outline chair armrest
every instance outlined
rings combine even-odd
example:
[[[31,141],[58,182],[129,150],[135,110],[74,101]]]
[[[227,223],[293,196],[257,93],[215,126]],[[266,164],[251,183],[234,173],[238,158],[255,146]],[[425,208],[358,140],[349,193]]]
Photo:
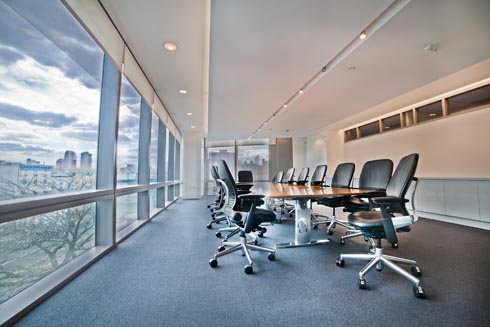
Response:
[[[408,202],[409,200],[402,198],[391,196],[386,196],[382,197],[374,197],[369,199],[372,204],[376,207],[382,207],[398,204],[402,204]]]

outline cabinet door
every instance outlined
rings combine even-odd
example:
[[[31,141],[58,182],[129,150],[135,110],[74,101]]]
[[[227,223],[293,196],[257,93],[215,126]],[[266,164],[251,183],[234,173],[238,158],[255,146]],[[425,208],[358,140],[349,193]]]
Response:
[[[478,191],[478,181],[451,180],[444,182],[444,190],[445,198],[446,214],[450,216],[480,220],[480,213]]]

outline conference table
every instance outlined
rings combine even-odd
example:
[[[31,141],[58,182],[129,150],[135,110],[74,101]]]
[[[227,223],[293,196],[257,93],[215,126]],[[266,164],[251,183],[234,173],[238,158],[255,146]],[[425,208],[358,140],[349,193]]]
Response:
[[[274,199],[295,200],[295,236],[294,241],[288,243],[276,244],[276,248],[283,248],[305,246],[320,244],[329,242],[329,239],[311,240],[311,209],[308,205],[308,200],[315,200],[326,197],[337,196],[346,196],[361,195],[374,192],[372,190],[368,190],[348,188],[338,188],[327,186],[316,186],[288,184],[265,182],[255,182],[251,193],[258,194],[262,194],[266,196],[266,204],[270,203],[270,199]]]

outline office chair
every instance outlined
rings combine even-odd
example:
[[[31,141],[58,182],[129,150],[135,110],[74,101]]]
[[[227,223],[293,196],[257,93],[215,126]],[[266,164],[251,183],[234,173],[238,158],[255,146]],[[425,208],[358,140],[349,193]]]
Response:
[[[257,208],[257,206],[262,205],[264,196],[255,194],[248,194],[238,195],[235,183],[231,174],[225,161],[219,160],[218,165],[220,180],[227,194],[225,202],[225,211],[228,215],[232,216],[235,210],[235,203],[240,202],[249,206],[249,210],[243,225],[238,227],[240,238],[240,242],[230,244],[233,246],[225,250],[224,245],[230,245],[223,242],[219,250],[209,262],[210,266],[214,268],[218,265],[217,258],[224,256],[239,250],[246,256],[248,262],[244,270],[247,275],[253,273],[253,262],[250,255],[249,250],[254,250],[268,252],[268,259],[272,261],[275,260],[275,249],[264,247],[255,244],[256,238],[251,242],[247,240],[247,235],[256,230],[261,230],[260,223],[273,222],[276,217],[273,211]]]
[[[252,171],[248,170],[240,170],[242,171],[238,171],[238,182],[237,186],[238,190],[249,190],[253,187],[252,182],[253,184],[253,175]],[[246,183],[242,185],[239,184],[242,183]]]
[[[348,217],[349,223],[361,231],[365,237],[373,238],[377,240],[376,250],[374,254],[341,254],[335,263],[340,267],[344,267],[345,263],[345,259],[350,259],[369,260],[370,261],[359,273],[358,285],[360,289],[366,289],[367,285],[364,277],[375,265],[379,272],[386,266],[407,279],[413,284],[413,291],[415,296],[422,299],[426,297],[426,292],[420,285],[420,280],[416,277],[420,277],[422,273],[415,261],[383,254],[382,239],[386,239],[391,243],[398,243],[396,232],[410,231],[410,225],[416,222],[418,219],[413,201],[415,192],[412,193],[412,205],[414,213],[411,216],[405,206],[406,202],[405,195],[411,183],[414,179],[416,168],[418,163],[419,155],[415,153],[407,156],[401,159],[395,172],[386,190],[386,196],[370,198],[370,202],[373,207],[381,209],[378,211],[362,211],[351,213]],[[411,265],[411,274],[401,268],[395,263]],[[402,216],[395,216],[390,212],[399,212]]]
[[[217,181],[218,177],[217,167],[216,165],[212,165],[210,171],[211,171],[211,175],[215,183],[214,190],[215,196],[215,200],[207,205],[207,209],[208,207],[212,212],[216,207],[220,207],[222,206],[221,187]]]
[[[300,172],[300,173],[297,180],[294,181],[295,184],[300,185],[304,185],[308,182],[309,172],[309,167],[304,167]]]
[[[215,201],[207,206],[211,211],[211,219],[206,226],[209,229],[211,229],[213,223],[218,223],[222,221],[227,219],[222,209],[224,204],[224,197],[225,193],[223,188],[218,181],[219,177],[218,172],[218,168],[215,164],[211,168],[211,174],[216,183],[215,187],[215,191],[216,197]]]
[[[342,206],[342,202],[350,197],[344,196],[332,196],[319,199],[318,204],[330,207],[333,209],[332,216],[327,218],[329,219],[322,221],[315,221],[313,224],[313,229],[317,229],[319,225],[324,224],[328,224],[327,231],[328,236],[333,234],[332,230],[337,224],[343,226],[347,228],[352,228],[347,224],[349,223],[336,219],[335,210],[338,207]],[[332,181],[330,186],[333,188],[348,188],[350,187],[355,168],[355,163],[342,163],[337,166],[333,176]]]
[[[373,190],[373,192],[359,196],[353,196],[342,201],[343,211],[348,212],[366,211],[371,209],[369,198],[377,196],[384,196],[386,195],[385,191],[392,174],[393,168],[393,162],[389,159],[380,159],[368,161],[363,165],[360,176],[358,185],[358,189]],[[346,231],[346,235],[341,236],[340,244],[345,244],[345,239],[361,236],[361,232],[353,228]],[[366,240],[371,242],[371,247],[374,248],[374,242],[371,238]]]
[[[280,183],[282,180],[284,174],[283,171],[277,171],[274,175],[272,179],[272,183]]]
[[[295,168],[289,168],[286,173],[283,177],[281,181],[281,183],[288,184],[290,184],[294,182],[294,176]]]
[[[315,168],[314,172],[311,177],[310,184],[312,186],[320,186],[324,184],[326,176],[327,170],[327,165],[319,165]]]

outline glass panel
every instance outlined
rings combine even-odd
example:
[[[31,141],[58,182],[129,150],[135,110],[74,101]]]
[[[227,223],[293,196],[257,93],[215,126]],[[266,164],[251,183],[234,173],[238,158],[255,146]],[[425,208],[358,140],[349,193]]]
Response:
[[[407,126],[412,126],[414,123],[413,110],[411,110],[403,113],[404,125],[404,126],[409,127]]]
[[[418,108],[416,108],[419,123],[422,122],[442,117],[442,101],[438,101]]]
[[[207,171],[208,178],[206,194],[213,194],[213,188],[215,184],[214,180],[211,175],[211,166],[217,164],[219,160],[224,160],[226,161],[231,172],[234,177],[235,175],[235,146],[226,146],[224,147],[211,147],[207,148],[208,172]]]
[[[401,126],[400,115],[398,114],[384,119],[382,120],[383,122],[384,130],[385,132],[388,131],[402,127]]]
[[[158,137],[159,119],[157,115],[152,111],[151,133],[150,150],[150,182],[157,182],[157,177],[158,157]]]
[[[100,99],[103,53],[96,43],[59,1],[1,1],[0,6],[0,200],[11,199],[84,190],[95,188],[95,169]]]
[[[490,105],[490,84],[485,86],[454,96],[447,98],[448,113],[452,114],[469,109],[477,107],[486,105]]]
[[[95,246],[95,203],[85,205],[57,211],[0,224],[0,303],[2,303],[38,281],[50,273],[71,261],[78,256]]]
[[[174,181],[175,179],[175,139],[172,133],[169,133],[168,152],[168,164],[167,168],[168,174],[168,180],[170,181]]]
[[[127,195],[118,197],[117,196],[116,203],[116,230],[119,231],[123,229],[137,220],[137,193]]]
[[[168,181],[169,181],[169,172],[168,168],[169,160],[169,136],[170,134],[168,128],[166,128],[166,132],[165,147],[165,180]]]
[[[356,128],[354,128],[347,131],[345,131],[345,139],[346,143],[348,141],[355,140],[357,137],[357,133]]]
[[[380,133],[379,132],[379,122],[377,121],[370,123],[363,126],[359,127],[360,131],[360,137],[364,137],[376,134]]]
[[[157,208],[157,189],[150,189],[149,192],[149,198],[150,208],[149,206],[150,213],[155,209]]]
[[[252,145],[250,146],[237,146],[237,161],[238,171],[243,170],[248,170],[252,171],[254,181],[269,181],[269,145]]]
[[[141,98],[139,94],[124,76],[122,78],[119,115],[118,147],[117,150],[117,186],[122,187],[135,184],[137,183],[138,161],[139,129],[140,120]]]

